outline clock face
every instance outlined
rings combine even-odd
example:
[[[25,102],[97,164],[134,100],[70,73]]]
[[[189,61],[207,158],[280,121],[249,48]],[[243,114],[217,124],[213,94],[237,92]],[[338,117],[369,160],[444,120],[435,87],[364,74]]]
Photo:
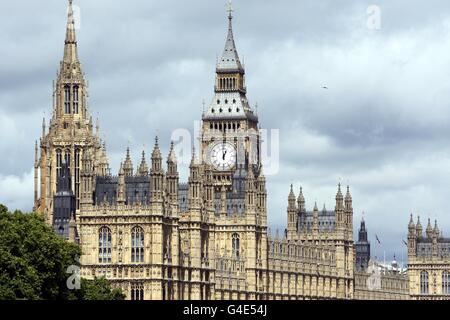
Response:
[[[224,171],[230,170],[234,167],[236,160],[236,151],[235,146],[231,144],[226,142],[222,142],[217,144],[212,147],[210,155],[211,159],[211,163],[217,170]]]

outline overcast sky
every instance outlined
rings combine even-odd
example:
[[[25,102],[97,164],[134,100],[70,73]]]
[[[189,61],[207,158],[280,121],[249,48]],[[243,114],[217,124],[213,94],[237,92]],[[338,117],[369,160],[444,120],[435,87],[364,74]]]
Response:
[[[354,202],[355,233],[364,210],[373,254],[391,260],[394,253],[400,261],[410,213],[420,214],[425,229],[427,218],[438,219],[445,236],[450,227],[447,199],[450,195],[450,25],[450,2],[442,0],[417,1],[405,0],[286,0],[280,1],[234,0],[234,30],[238,51],[246,66],[248,97],[253,106],[256,102],[262,128],[280,130],[280,172],[268,178],[269,224],[281,229],[285,227],[287,198],[290,183],[294,183],[296,193],[303,186],[308,208],[312,209],[315,201],[333,210],[338,181],[351,185]],[[203,100],[209,103],[213,96],[215,62],[225,43],[227,25],[225,0],[158,1],[74,0],[81,10],[81,25],[77,33],[80,58],[90,86],[90,108],[94,117],[99,117],[102,135],[106,140],[112,169],[115,173],[129,143],[136,163],[144,146],[149,155],[156,132],[160,136],[163,152],[167,153],[172,130],[179,128],[193,129],[194,121],[201,118]],[[32,206],[34,141],[39,138],[43,116],[49,117],[51,110],[51,87],[62,55],[66,21],[67,2],[60,0],[18,0],[0,2],[0,190],[0,201],[12,209],[30,210]],[[375,4],[381,9],[380,29],[368,28],[368,7]],[[180,168],[183,180],[187,180],[187,168]],[[374,239],[376,233],[380,239],[381,247]]]

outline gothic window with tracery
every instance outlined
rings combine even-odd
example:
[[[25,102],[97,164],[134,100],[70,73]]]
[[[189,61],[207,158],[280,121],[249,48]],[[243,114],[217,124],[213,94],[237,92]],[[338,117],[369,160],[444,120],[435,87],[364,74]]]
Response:
[[[240,256],[240,239],[238,234],[236,233],[235,232],[232,236],[232,247],[233,257],[235,258],[239,258]]]
[[[444,271],[442,274],[442,293],[447,295],[450,294],[450,272],[448,271]]]
[[[75,186],[76,204],[77,209],[79,208],[80,188],[80,162],[81,164],[80,150],[78,149],[76,150],[75,151],[75,170],[74,174],[75,182]]]
[[[73,88],[73,112],[74,114],[78,114],[79,112],[79,88],[76,84]]]
[[[59,149],[57,150],[56,151],[56,165],[57,177],[60,177],[61,173],[62,159],[62,153],[60,149]]]
[[[142,228],[140,227],[135,227],[132,229],[131,236],[131,261],[134,263],[140,263],[144,262],[144,232]]]
[[[131,300],[144,300],[144,288],[142,283],[133,283],[131,286]]]
[[[111,230],[107,227],[102,227],[99,231],[99,263],[111,263],[112,251],[112,241]]]
[[[420,274],[420,294],[425,294],[425,295],[429,293],[429,283],[428,272],[424,271],[423,270]]]
[[[65,85],[67,86],[64,86],[64,100],[65,112],[66,114],[70,114],[71,113],[70,102],[70,89],[69,85]]]

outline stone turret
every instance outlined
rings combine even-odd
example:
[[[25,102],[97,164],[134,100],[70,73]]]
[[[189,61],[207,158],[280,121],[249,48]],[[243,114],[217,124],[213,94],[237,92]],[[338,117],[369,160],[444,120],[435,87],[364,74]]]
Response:
[[[293,186],[291,183],[290,192],[288,198],[288,202],[287,213],[288,219],[287,234],[288,238],[289,238],[293,237],[297,230],[297,215],[296,198],[293,190]]]
[[[161,152],[159,147],[158,136],[155,139],[155,145],[151,156],[152,162],[152,166],[150,171],[151,183],[150,181],[151,197],[151,202],[162,202],[163,194],[163,188],[164,172],[162,168],[162,157]]]
[[[123,165],[124,175],[128,177],[133,176],[133,172],[134,172],[133,168],[132,159],[131,161],[130,151],[129,147],[127,148],[126,157]]]
[[[431,225],[431,221],[432,220],[428,219],[428,222],[426,230],[426,237],[429,239],[431,239],[433,235],[433,229]]]
[[[172,205],[176,205],[178,208],[178,188],[179,176],[177,168],[177,161],[174,149],[174,145],[172,141],[167,161],[167,174],[166,178],[167,184],[167,193],[169,197],[169,201]]]
[[[312,231],[317,234],[319,231],[319,212],[317,204],[317,202],[316,202],[314,207],[313,214],[313,224]]]
[[[123,167],[123,164],[121,163],[118,177],[117,194],[117,203],[123,205],[126,203],[126,192],[125,187],[126,189],[125,182],[125,175]]]
[[[417,238],[421,238],[422,236],[422,226],[420,222],[420,216],[418,216],[418,218],[416,226],[416,236]]]
[[[344,209],[345,211],[344,204],[344,198],[341,189],[341,185],[339,182],[338,186],[338,190],[336,196],[336,203],[335,207],[336,217],[336,223],[337,227],[343,227],[345,222],[344,219]]]
[[[141,163],[140,164],[138,170],[138,175],[141,176],[148,176],[149,174],[149,170],[148,166],[146,162],[145,153],[145,151],[142,151]]]

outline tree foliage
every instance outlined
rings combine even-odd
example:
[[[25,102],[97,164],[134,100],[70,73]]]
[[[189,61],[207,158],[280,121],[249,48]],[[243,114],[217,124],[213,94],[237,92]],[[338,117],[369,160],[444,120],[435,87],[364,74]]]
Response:
[[[26,214],[19,211],[10,214],[5,206],[0,204],[0,300],[26,299],[41,300],[75,299],[86,300],[98,300],[125,299],[120,290],[111,288],[109,282],[105,279],[86,280],[81,279],[81,290],[69,290],[66,282],[70,274],[67,273],[67,268],[73,265],[78,266],[81,252],[79,247],[61,239],[45,223],[42,217],[37,213]]]

